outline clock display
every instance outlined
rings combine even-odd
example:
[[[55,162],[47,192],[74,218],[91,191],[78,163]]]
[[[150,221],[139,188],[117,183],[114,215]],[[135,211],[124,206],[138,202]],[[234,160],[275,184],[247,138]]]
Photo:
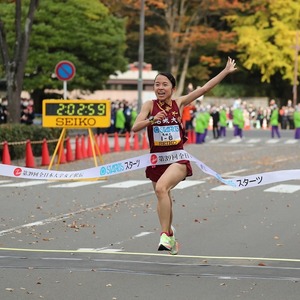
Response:
[[[105,103],[46,103],[46,115],[51,116],[106,116],[106,114],[107,108],[106,110],[107,104]]]
[[[111,115],[110,100],[92,100],[94,101],[86,100],[43,100],[43,127],[61,127],[78,128],[101,127],[109,127]]]

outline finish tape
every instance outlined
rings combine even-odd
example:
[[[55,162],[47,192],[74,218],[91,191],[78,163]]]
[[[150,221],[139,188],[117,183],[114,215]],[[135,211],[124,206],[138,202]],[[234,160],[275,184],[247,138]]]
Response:
[[[182,160],[188,160],[195,163],[198,168],[203,172],[214,177],[225,185],[228,185],[237,189],[242,189],[260,186],[278,182],[300,179],[300,170],[284,170],[262,173],[246,176],[226,179],[199,160],[184,150],[175,151],[156,153],[151,153],[99,166],[87,169],[75,171],[59,171],[30,168],[1,164],[0,165],[0,175],[9,177],[42,180],[46,179],[63,181],[64,180],[75,180],[90,179],[110,176],[136,170],[150,166],[169,164]]]

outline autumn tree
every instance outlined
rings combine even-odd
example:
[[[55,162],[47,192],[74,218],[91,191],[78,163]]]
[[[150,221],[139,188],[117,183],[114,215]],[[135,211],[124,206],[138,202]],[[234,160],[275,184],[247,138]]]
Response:
[[[173,73],[179,81],[177,92],[181,94],[183,90],[186,76],[190,66],[190,60],[196,49],[209,46],[214,49],[210,55],[198,54],[198,64],[201,64],[204,70],[198,79],[207,79],[208,72],[209,67],[219,66],[221,62],[220,57],[220,53],[225,53],[231,51],[235,48],[234,39],[234,35],[226,30],[226,21],[222,20],[223,16],[231,13],[237,9],[240,5],[239,1],[219,0],[173,0],[169,1],[165,0],[145,0],[146,27],[145,28],[145,39],[152,42],[150,43],[145,42],[145,58],[150,52],[152,57],[155,61],[159,57],[164,57],[164,63],[163,68]],[[128,0],[116,1],[103,0],[105,4],[117,13],[118,6],[118,13],[135,9],[136,13],[139,13],[139,1]],[[133,20],[137,20],[137,18],[129,18],[127,25],[127,30],[132,24]],[[132,31],[128,30],[129,34],[133,37]],[[119,9],[122,5],[125,9]],[[153,37],[155,37],[155,44]]]
[[[238,39],[237,44],[240,61],[246,69],[251,70],[259,69],[261,73],[261,78],[262,82],[270,82],[273,76],[279,72],[284,80],[288,80],[292,84],[294,77],[296,33],[300,26],[300,2],[297,0],[257,0],[245,2],[244,9],[237,14],[227,17],[233,29],[237,34]],[[299,76],[299,69],[297,73]]]

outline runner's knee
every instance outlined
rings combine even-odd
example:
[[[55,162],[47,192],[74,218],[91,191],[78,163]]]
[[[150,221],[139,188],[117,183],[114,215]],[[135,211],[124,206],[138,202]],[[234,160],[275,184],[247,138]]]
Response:
[[[163,196],[168,195],[169,190],[167,189],[165,185],[161,184],[158,183],[160,182],[158,182],[155,187],[155,192],[158,197],[162,197]]]

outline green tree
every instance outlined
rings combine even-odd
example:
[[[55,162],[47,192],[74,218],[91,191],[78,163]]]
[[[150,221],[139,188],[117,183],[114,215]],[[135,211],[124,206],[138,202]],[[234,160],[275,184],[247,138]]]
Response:
[[[253,1],[245,2],[244,10],[237,14],[227,18],[231,23],[232,28],[237,34],[238,39],[237,44],[240,61],[246,69],[251,70],[259,69],[262,75],[261,82],[270,82],[272,77],[279,72],[284,80],[288,80],[290,83],[293,82],[293,77],[295,57],[296,35],[296,31],[299,30],[300,22],[300,2],[297,0],[255,0]]]
[[[24,83],[23,87],[34,94],[47,88],[62,88],[62,83],[55,76],[54,71],[56,64],[62,60],[69,60],[76,66],[76,75],[72,81],[68,82],[68,89],[78,89],[87,91],[87,92],[102,88],[109,75],[113,73],[117,70],[125,70],[127,63],[124,54],[126,47],[124,22],[120,19],[111,15],[106,7],[97,0],[70,0],[66,1],[56,0],[51,1],[41,1],[38,9],[36,12],[32,29],[28,59],[26,62],[26,68],[23,73]],[[6,29],[7,35],[7,47],[12,47],[13,43],[13,34],[14,30],[12,12],[14,7],[18,4],[7,0],[6,3],[1,5],[0,20],[8,25]],[[15,105],[19,104],[20,92],[22,89],[16,93]],[[15,117],[14,122],[19,121],[19,114]],[[23,5],[28,4],[29,0],[25,0]]]
[[[32,29],[33,18],[39,2],[38,0],[31,0],[28,6],[28,12],[22,21],[22,9],[21,0],[17,0],[12,3],[9,1],[2,1],[0,5],[1,6],[0,15],[0,40],[1,56],[4,67],[7,88],[8,106],[9,115],[7,120],[10,122],[19,122],[20,118],[20,97],[23,85],[24,72],[28,54],[30,37]],[[13,33],[15,32],[14,39],[11,31],[10,33],[6,30],[5,26],[12,28],[12,20],[15,20]],[[15,6],[15,12],[13,12],[12,6]],[[6,24],[4,20],[8,20]]]

